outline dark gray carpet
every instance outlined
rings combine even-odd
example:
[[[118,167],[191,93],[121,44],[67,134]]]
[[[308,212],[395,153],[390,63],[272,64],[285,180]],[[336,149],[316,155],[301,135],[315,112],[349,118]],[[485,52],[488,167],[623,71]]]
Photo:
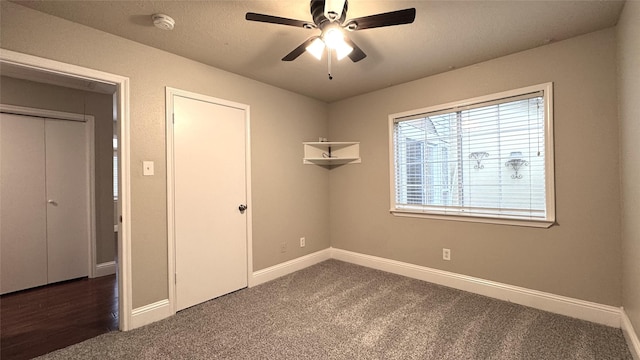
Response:
[[[439,359],[632,359],[621,330],[557,315],[493,299],[334,260],[330,260],[254,288],[239,291],[180,312],[174,317],[125,333],[118,332],[110,333],[46,355],[44,359]]]

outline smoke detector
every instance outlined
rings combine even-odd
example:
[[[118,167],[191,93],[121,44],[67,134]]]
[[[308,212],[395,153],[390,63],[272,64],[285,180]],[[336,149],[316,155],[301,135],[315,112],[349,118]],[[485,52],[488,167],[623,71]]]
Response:
[[[174,19],[167,15],[163,14],[153,14],[152,17],[153,22],[155,27],[156,27],[163,30],[172,30],[174,27],[175,23]]]

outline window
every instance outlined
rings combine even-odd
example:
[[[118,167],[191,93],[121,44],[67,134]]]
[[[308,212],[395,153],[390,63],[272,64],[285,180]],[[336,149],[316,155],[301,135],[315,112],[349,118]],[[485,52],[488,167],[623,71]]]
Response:
[[[542,227],[550,227],[555,221],[555,206],[553,162],[552,83],[516,90],[389,116],[390,129],[391,211],[394,215],[424,217]]]

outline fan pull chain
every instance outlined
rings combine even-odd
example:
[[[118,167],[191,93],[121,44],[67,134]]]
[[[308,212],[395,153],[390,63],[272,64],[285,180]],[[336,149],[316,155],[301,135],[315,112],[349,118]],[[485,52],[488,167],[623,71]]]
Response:
[[[330,48],[328,48],[328,77],[330,81],[331,79],[332,81],[333,77],[331,73],[331,64],[332,52]]]

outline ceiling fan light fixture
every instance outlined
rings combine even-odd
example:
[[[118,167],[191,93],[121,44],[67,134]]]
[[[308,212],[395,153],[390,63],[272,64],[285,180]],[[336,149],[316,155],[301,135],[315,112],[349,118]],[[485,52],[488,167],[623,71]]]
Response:
[[[320,36],[313,36],[309,38],[281,59],[286,62],[293,61],[306,51],[310,52],[315,57],[321,60],[324,47],[328,48],[328,60],[330,69],[331,51],[335,51],[338,61],[348,55],[353,63],[360,61],[367,57],[364,51],[357,46],[349,37],[345,36],[345,31],[356,31],[414,23],[417,9],[411,8],[364,16],[347,21],[348,0],[310,0],[310,12],[314,23],[304,21],[259,13],[247,12],[245,16],[245,20],[312,29],[322,30]]]
[[[321,60],[323,52],[324,52],[325,44],[320,38],[316,38],[310,45],[305,48],[307,52],[308,52],[312,55],[319,60]]]
[[[348,55],[353,51],[353,47],[352,47],[345,42],[344,35],[340,28],[333,27],[326,30],[322,37],[323,40],[327,47],[331,49],[336,51],[336,55],[338,60],[342,59]]]
[[[340,47],[345,43],[343,34],[338,28],[332,27],[325,31],[322,37],[326,45],[331,49],[338,50],[336,49]]]

